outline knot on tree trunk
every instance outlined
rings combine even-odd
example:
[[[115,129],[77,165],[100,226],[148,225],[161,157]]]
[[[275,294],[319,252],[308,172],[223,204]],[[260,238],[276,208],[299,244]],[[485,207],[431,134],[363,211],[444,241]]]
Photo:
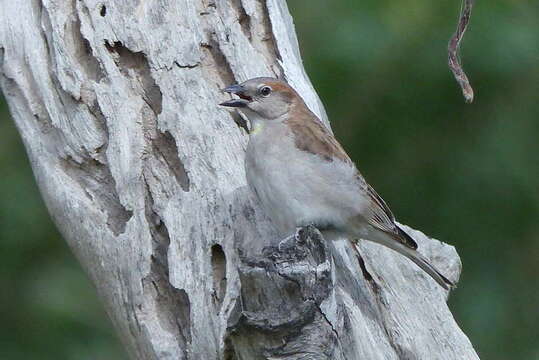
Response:
[[[234,349],[231,353],[236,353],[229,359],[242,358],[256,359],[261,358],[297,359],[302,354],[311,354],[310,358],[327,359],[337,341],[337,335],[321,310],[319,305],[332,293],[333,285],[331,277],[332,263],[330,250],[321,233],[313,225],[297,230],[295,235],[283,241],[277,246],[266,247],[260,256],[252,257],[243,257],[239,270],[241,286],[241,297],[234,313],[230,319],[228,329],[230,335],[227,339]],[[301,331],[306,326],[313,327],[313,331]]]

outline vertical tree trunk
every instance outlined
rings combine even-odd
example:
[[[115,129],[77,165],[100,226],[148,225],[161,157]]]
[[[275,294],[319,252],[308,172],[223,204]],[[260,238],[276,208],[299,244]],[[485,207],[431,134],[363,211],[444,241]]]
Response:
[[[477,359],[477,355],[446,307],[447,294],[406,259],[376,245],[362,244],[362,258],[356,257],[345,241],[326,242],[315,228],[302,229],[295,238],[277,246],[272,227],[245,186],[243,160],[247,136],[240,118],[216,106],[228,97],[219,91],[225,85],[257,76],[284,76],[303,95],[309,106],[327,122],[324,110],[303,69],[293,25],[284,0],[4,0],[0,8],[0,47],[1,85],[28,153],[37,182],[53,219],[93,281],[132,359]],[[453,279],[459,278],[460,262],[454,248],[413,231],[422,252]]]

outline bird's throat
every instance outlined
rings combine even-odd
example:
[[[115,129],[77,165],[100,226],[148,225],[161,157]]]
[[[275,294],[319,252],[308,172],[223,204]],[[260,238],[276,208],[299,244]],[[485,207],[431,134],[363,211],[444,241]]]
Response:
[[[253,123],[253,126],[251,130],[250,135],[256,136],[254,135],[260,134],[264,127],[265,126],[263,122],[259,121],[257,121]]]

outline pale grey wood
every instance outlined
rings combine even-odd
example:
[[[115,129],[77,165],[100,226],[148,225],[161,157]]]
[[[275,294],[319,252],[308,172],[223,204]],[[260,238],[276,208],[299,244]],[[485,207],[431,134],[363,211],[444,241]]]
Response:
[[[54,221],[91,278],[132,359],[478,359],[469,341],[458,327],[446,305],[448,294],[406,259],[386,249],[367,243],[361,245],[362,258],[357,258],[345,240],[325,241],[316,229],[308,228],[279,245],[271,226],[246,188],[243,163],[247,134],[234,122],[241,119],[216,105],[228,97],[219,90],[226,85],[255,76],[278,76],[286,78],[305,98],[309,106],[327,122],[325,112],[303,68],[292,21],[284,0],[30,0],[0,2],[0,46],[1,86],[26,147],[37,182]],[[454,248],[414,231],[421,250],[452,279],[457,279],[462,268]]]

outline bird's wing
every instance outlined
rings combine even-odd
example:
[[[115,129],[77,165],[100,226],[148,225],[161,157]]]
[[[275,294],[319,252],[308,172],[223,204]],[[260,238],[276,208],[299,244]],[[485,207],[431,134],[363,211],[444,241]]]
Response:
[[[292,113],[287,122],[294,137],[295,144],[298,149],[319,156],[324,160],[329,161],[339,160],[350,164],[356,167],[344,149],[321,121],[313,113],[308,110],[297,111]],[[365,180],[357,169],[357,177],[369,201],[369,205],[364,217],[370,225],[390,235],[396,240],[413,249],[417,249],[417,243],[395,223],[395,217],[385,202]],[[305,105],[302,109],[308,109]]]
[[[365,217],[368,223],[378,229],[392,236],[396,240],[409,247],[415,250],[418,246],[414,240],[395,223],[395,218],[389,207],[385,202],[368,183],[365,182],[366,187],[365,189],[370,203],[367,209],[366,216]],[[361,176],[359,172],[357,176]]]
[[[324,160],[329,161],[340,160],[355,166],[345,151],[340,144],[321,121],[309,110],[299,110],[292,113],[287,122],[294,136],[295,144],[298,149],[320,156]],[[369,201],[369,205],[364,217],[370,225],[390,235],[396,240],[408,247],[413,249],[417,249],[417,243],[395,223],[395,217],[386,203],[364,179],[356,168],[358,178]],[[299,109],[308,109],[305,105]]]
[[[306,106],[294,109],[286,121],[293,135],[296,147],[300,150],[308,152],[312,154],[320,156],[323,160],[330,161],[337,159],[349,163],[353,163],[342,147],[326,127],[313,113],[308,110]]]

